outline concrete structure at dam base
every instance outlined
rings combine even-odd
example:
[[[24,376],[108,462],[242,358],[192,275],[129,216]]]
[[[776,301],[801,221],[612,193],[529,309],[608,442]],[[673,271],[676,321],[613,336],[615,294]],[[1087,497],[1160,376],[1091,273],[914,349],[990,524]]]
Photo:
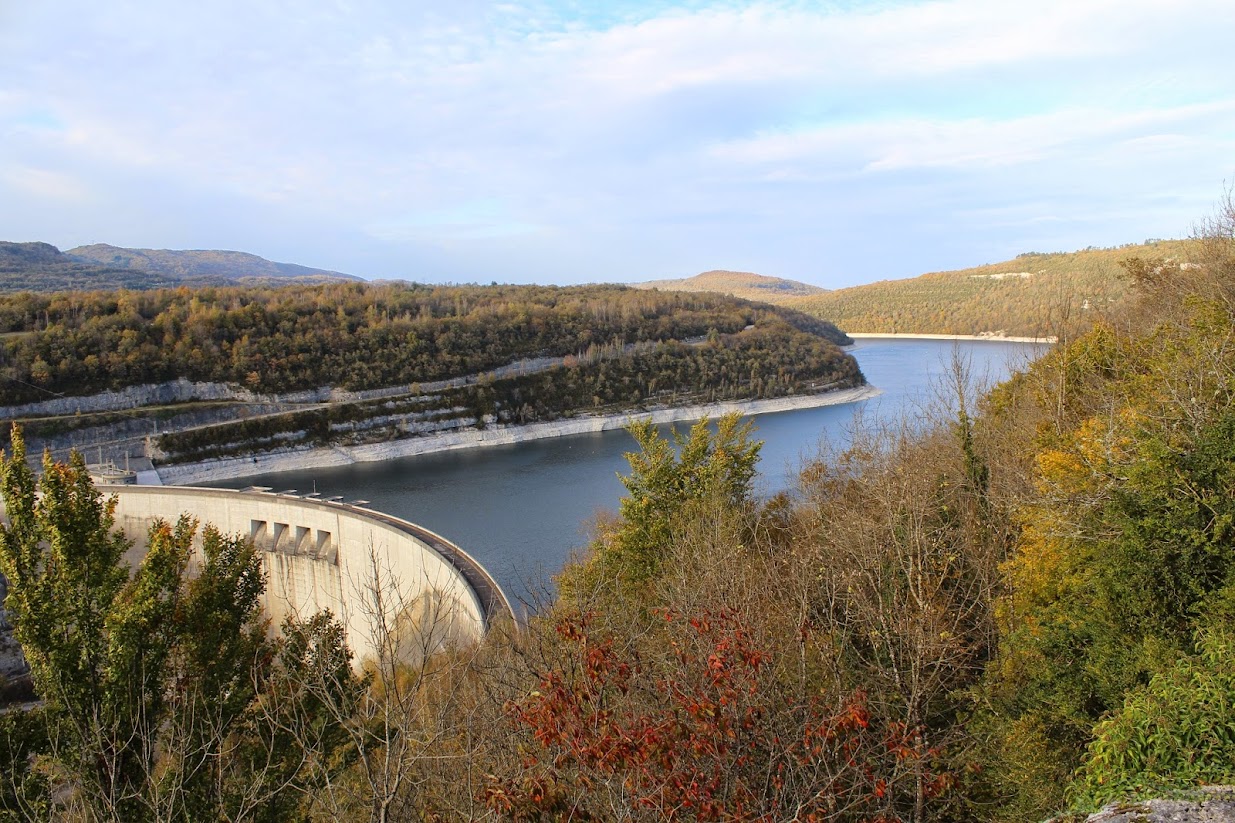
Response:
[[[378,649],[396,648],[396,655],[410,662],[452,644],[476,642],[494,623],[513,618],[512,608],[497,584],[479,563],[443,537],[407,521],[352,504],[257,489],[243,490],[125,485],[99,485],[102,495],[116,497],[115,524],[134,544],[127,559],[134,568],[144,555],[149,527],[158,519],[174,525],[183,514],[198,520],[196,551],[200,553],[201,529],[210,524],[223,534],[251,538],[261,554],[267,582],[263,606],[276,629],[289,614],[305,619],[327,609],[342,623],[357,666],[377,656]]]

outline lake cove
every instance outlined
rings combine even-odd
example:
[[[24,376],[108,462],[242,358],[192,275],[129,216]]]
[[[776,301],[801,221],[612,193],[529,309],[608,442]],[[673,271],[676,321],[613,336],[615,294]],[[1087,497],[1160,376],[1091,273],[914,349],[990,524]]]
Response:
[[[370,507],[412,521],[445,536],[483,563],[514,602],[545,586],[569,556],[586,542],[587,525],[599,511],[615,510],[624,490],[617,476],[628,469],[624,456],[634,443],[625,431],[609,431],[522,443],[415,456],[386,461],[253,476],[210,485],[234,488],[256,485],[368,500]],[[905,414],[915,416],[937,396],[936,388],[949,368],[955,350],[968,360],[973,375],[994,383],[1025,364],[1043,347],[1006,341],[959,341],[904,339],[862,339],[851,350],[871,384],[883,392],[876,398],[851,404],[765,414],[755,417],[755,436],[765,442],[761,453],[759,490],[766,495],[790,487],[803,460],[817,453],[821,442],[843,445],[856,415],[892,418]]]

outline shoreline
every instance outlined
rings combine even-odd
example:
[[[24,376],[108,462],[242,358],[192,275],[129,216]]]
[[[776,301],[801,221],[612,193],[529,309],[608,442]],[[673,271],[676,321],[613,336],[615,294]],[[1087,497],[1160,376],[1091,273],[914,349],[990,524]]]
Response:
[[[969,341],[988,342],[1003,342],[1041,344],[1053,344],[1058,341],[1055,337],[1038,338],[1034,337],[1008,336],[993,334],[966,335],[952,334],[908,333],[877,333],[845,332],[853,340],[868,339],[912,339]]]
[[[416,455],[454,450],[514,444],[577,434],[601,432],[623,428],[633,420],[651,419],[654,424],[694,421],[735,411],[746,416],[853,403],[877,397],[882,391],[869,385],[850,389],[761,400],[733,401],[649,410],[520,425],[493,426],[355,446],[332,446],[227,458],[159,467],[141,479],[156,480],[158,485],[190,485],[203,482],[218,482],[252,475],[381,461]]]

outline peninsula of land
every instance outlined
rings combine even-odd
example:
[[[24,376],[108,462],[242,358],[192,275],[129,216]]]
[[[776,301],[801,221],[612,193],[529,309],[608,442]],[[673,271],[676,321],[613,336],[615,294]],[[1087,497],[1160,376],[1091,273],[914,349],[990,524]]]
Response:
[[[0,417],[22,424],[31,453],[82,451],[92,459],[175,475],[179,466],[224,463],[230,476],[260,472],[291,455],[314,454],[313,461],[354,462],[509,438],[543,436],[617,426],[646,410],[678,410],[767,401],[772,409],[814,404],[866,382],[853,357],[839,348],[853,341],[831,324],[796,311],[715,294],[644,291],[618,286],[569,287],[493,286],[426,287],[414,284],[330,283],[316,286],[159,289],[144,291],[0,295],[0,378],[7,389]],[[679,420],[710,413],[666,411]]]
[[[351,446],[329,446],[292,449],[163,466],[142,474],[141,481],[166,485],[188,485],[207,482],[217,482],[251,475],[381,461],[428,453],[514,444],[558,437],[620,429],[634,421],[648,419],[657,424],[693,421],[735,412],[745,416],[852,403],[878,396],[882,392],[871,385],[820,393],[759,400],[731,401],[576,417],[549,422],[518,425],[495,425],[480,429],[445,431],[412,438]]]

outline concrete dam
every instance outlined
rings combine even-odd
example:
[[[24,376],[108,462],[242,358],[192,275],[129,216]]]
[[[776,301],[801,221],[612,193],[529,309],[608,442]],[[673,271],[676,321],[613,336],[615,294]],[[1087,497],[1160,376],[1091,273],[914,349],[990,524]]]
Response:
[[[450,643],[478,641],[495,622],[514,618],[513,610],[496,582],[478,562],[445,538],[410,522],[356,505],[257,489],[238,491],[211,488],[99,485],[102,494],[117,497],[116,524],[135,545],[128,560],[135,565],[144,553],[147,531],[156,518],[174,524],[183,513],[199,520],[199,531],[208,523],[224,534],[250,537],[261,552],[267,581],[264,606],[276,629],[289,613],[306,618],[326,608],[346,627],[347,641],[358,663],[375,656],[379,646],[409,660],[419,658]]]

